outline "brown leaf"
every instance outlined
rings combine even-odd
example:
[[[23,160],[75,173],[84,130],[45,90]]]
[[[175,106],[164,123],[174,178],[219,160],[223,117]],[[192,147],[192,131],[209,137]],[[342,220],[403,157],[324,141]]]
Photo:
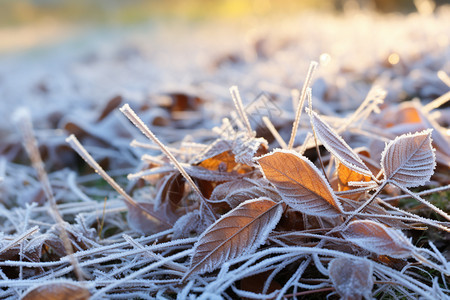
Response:
[[[160,213],[159,214],[159,219],[153,216],[156,212],[154,211],[154,207],[152,203],[147,203],[137,202],[136,205],[130,204],[127,202],[125,202],[128,208],[127,220],[129,225],[133,230],[142,234],[153,234],[170,228],[170,222],[167,217]]]
[[[367,299],[371,299],[371,292],[373,288],[374,281],[373,280],[373,264],[368,260],[353,260],[343,257],[332,259],[329,265],[329,275],[336,290],[341,297],[346,300],[355,300],[364,298]]]
[[[362,248],[380,255],[387,255],[396,258],[405,258],[411,256],[411,253],[414,247],[411,243],[401,231],[386,227],[386,226],[374,221],[368,220],[357,220],[349,223],[348,227],[341,233],[346,239]]]
[[[340,162],[348,168],[354,171],[364,175],[370,176],[371,172],[358,155],[329,125],[316,113],[310,110],[310,117],[316,134],[319,139],[323,144],[327,150],[333,154]]]
[[[394,181],[404,187],[413,187],[421,185],[428,181],[433,173],[436,164],[434,152],[431,143],[431,130],[425,130],[419,133],[402,135],[398,137],[387,145],[382,154],[381,164],[386,178],[384,179]]]
[[[230,172],[234,171],[240,174],[243,174],[250,171],[251,169],[250,167],[236,162],[235,159],[235,155],[230,151],[225,151],[201,162],[198,165],[209,170],[225,172]]]
[[[206,213],[201,214],[199,210],[195,210],[180,217],[174,225],[173,228],[173,235],[172,240],[174,240],[182,238],[186,238],[194,236],[198,236],[202,233],[212,224],[214,220]]]
[[[106,117],[112,112],[118,108],[122,103],[122,102],[123,99],[121,95],[116,95],[108,101],[108,102],[103,109],[100,115],[97,119],[97,123],[98,122],[102,120]]]
[[[265,196],[277,202],[281,200],[280,196],[273,190],[264,187],[258,186],[256,182],[249,181],[240,179],[224,183],[217,186],[212,194],[210,199],[214,201],[221,201],[225,202],[232,208],[236,207],[241,203],[247,200],[253,199]]]
[[[155,197],[155,209],[159,209],[160,206],[165,204],[169,206],[174,210],[176,209],[177,205],[181,200],[184,195],[185,187],[184,183],[185,183],[184,179],[180,173],[176,172],[173,172],[163,177],[158,183],[157,190],[158,191]]]
[[[246,180],[238,179],[231,181],[227,182],[217,185],[211,195],[210,199],[213,200],[217,201],[224,200],[229,194],[234,192],[235,191],[243,189],[248,189],[253,187],[256,186],[256,183]]]
[[[237,206],[244,201],[261,197],[266,197],[277,202],[281,201],[281,197],[275,192],[265,188],[256,186],[249,189],[245,189],[237,190],[229,194],[224,200],[233,208]]]
[[[90,297],[90,292],[85,288],[75,284],[69,283],[50,283],[32,289],[26,293],[22,300],[88,300]]]
[[[194,253],[191,259],[190,269],[183,278],[183,280],[193,274],[203,273],[213,271],[226,261],[242,255],[254,252],[260,245],[264,243],[268,235],[278,222],[282,213],[282,205],[267,198],[259,198],[257,199],[249,200],[243,203],[223,216],[208,228],[199,238],[197,242],[194,246]]]
[[[278,190],[283,199],[288,205],[297,210],[310,215],[329,217],[338,215],[342,212],[342,208],[331,188],[329,184],[317,168],[305,157],[293,151],[283,150],[275,150],[275,151],[259,158],[257,160],[260,165],[264,175]]]

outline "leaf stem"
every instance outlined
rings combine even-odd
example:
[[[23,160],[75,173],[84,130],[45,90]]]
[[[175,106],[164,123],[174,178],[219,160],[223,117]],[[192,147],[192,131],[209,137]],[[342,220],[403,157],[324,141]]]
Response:
[[[169,150],[154,134],[143,122],[131,108],[127,103],[120,108],[120,110],[140,131],[148,138],[154,142],[159,146],[161,150],[170,160],[173,164],[180,172],[194,191],[200,198],[203,203],[207,208],[214,220],[218,220],[210,205],[205,198],[199,189],[188,174],[183,167]]]
[[[394,181],[391,181],[391,183],[398,187],[404,192],[408,194],[413,198],[418,201],[430,208],[437,213],[446,219],[450,221],[450,216],[446,213],[437,207],[423,199],[421,197],[414,193],[410,191],[406,188]]]
[[[306,97],[306,93],[307,89],[310,85],[313,74],[318,65],[318,63],[314,61],[313,60],[310,64],[306,78],[301,91],[300,98],[297,104],[297,106],[295,118],[292,129],[291,135],[288,146],[288,149],[292,149],[293,147],[299,124],[301,115],[303,108],[304,102]]]
[[[369,199],[362,205],[357,209],[355,211],[351,212],[350,216],[347,218],[341,226],[345,226],[355,215],[361,212],[369,205],[373,202],[373,201],[387,184],[389,182],[385,181],[384,181],[374,193],[370,199]]]
[[[60,237],[63,243],[63,245],[73,267],[78,280],[80,281],[84,281],[84,274],[77,260],[73,255],[73,250],[71,241],[69,239],[68,234],[64,225],[64,221],[58,209],[49,178],[44,166],[40,152],[39,153],[38,143],[36,139],[30,114],[27,109],[19,109],[15,115],[16,120],[22,131],[25,149],[31,161],[33,168],[36,170],[38,178],[42,186],[45,195],[48,201],[49,201],[51,214],[60,229]]]
[[[135,207],[138,207],[153,217],[166,224],[170,225],[159,217],[153,212],[149,210],[142,206],[123,190],[121,186],[117,184],[118,183],[103,170],[103,169],[87,151],[81,144],[76,137],[72,134],[65,140],[95,171],[98,174],[113,188],[123,197],[126,203]]]
[[[266,126],[272,134],[281,147],[283,149],[287,149],[288,147],[286,143],[280,135],[278,131],[276,129],[273,124],[267,116],[263,116],[262,119]]]
[[[246,113],[245,112],[242,100],[237,86],[233,86],[230,88],[230,92],[237,111],[239,115],[239,116],[245,125],[247,129],[249,136],[253,136],[254,134],[253,130],[252,129],[248,118]]]

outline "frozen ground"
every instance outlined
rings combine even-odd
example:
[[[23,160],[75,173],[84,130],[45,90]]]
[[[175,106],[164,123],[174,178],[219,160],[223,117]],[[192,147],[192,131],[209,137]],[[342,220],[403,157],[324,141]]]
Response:
[[[28,109],[57,203],[76,251],[76,256],[87,279],[84,286],[96,297],[119,298],[163,296],[170,297],[182,289],[170,274],[180,270],[164,269],[164,264],[154,266],[155,279],[137,271],[156,259],[138,248],[150,244],[157,252],[157,241],[168,241],[169,232],[143,237],[128,225],[124,216],[126,208],[112,189],[104,186],[96,175],[90,173],[64,139],[73,132],[96,160],[140,201],[150,201],[149,191],[127,181],[126,175],[140,170],[145,165],[139,158],[148,150],[130,147],[132,139],[144,141],[140,133],[117,111],[121,104],[128,103],[165,143],[203,142],[212,136],[208,130],[219,124],[234,108],[229,91],[229,86],[238,85],[245,105],[250,105],[263,91],[280,110],[271,115],[266,111],[284,139],[288,141],[294,114],[292,96],[303,84],[310,62],[314,60],[320,63],[312,84],[313,102],[317,111],[331,117],[342,117],[355,111],[372,87],[380,86],[388,92],[382,108],[388,110],[403,101],[418,98],[423,105],[449,92],[450,56],[450,7],[443,6],[435,14],[381,15],[359,13],[337,16],[318,13],[303,14],[295,18],[250,19],[234,24],[216,22],[193,24],[149,24],[138,28],[94,30],[63,43],[0,57],[0,237],[1,298],[15,298],[45,280],[74,280],[69,258],[58,259],[64,255],[58,229],[46,202],[41,186],[22,146],[22,135],[18,129],[15,111],[23,106]],[[443,129],[443,143],[449,143],[450,110],[447,104],[432,117]],[[178,251],[191,247],[195,238],[176,244]],[[440,158],[444,168],[449,166],[447,150],[442,150]],[[99,238],[99,222],[105,217],[103,232],[107,238]],[[193,294],[199,294],[202,290],[193,288]],[[299,141],[305,133],[299,130]],[[161,251],[162,256],[174,253]],[[361,146],[356,139],[353,146]],[[448,173],[443,182],[448,184]],[[108,198],[104,208],[103,198]]]

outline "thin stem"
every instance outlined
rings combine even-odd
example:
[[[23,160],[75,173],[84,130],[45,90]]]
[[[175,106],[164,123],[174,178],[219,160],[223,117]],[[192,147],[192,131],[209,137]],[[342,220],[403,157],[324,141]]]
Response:
[[[423,111],[426,112],[428,112],[432,110],[441,106],[450,100],[450,91],[449,91],[434,100],[423,107]]]
[[[438,78],[442,81],[449,87],[450,87],[450,79],[449,75],[442,70],[438,71],[437,74]]]
[[[203,203],[207,208],[212,217],[216,220],[218,220],[214,213],[211,207],[204,197],[199,189],[188,174],[183,167],[174,156],[167,148],[153,133],[143,122],[131,108],[128,104],[126,104],[120,108],[121,112],[147,137],[158,145],[163,153],[168,157],[175,167],[179,170],[182,175],[186,180],[191,187],[197,194],[203,202]]]
[[[319,144],[317,136],[316,131],[312,122],[311,121],[311,125],[313,133],[316,151],[318,156],[322,171],[328,182],[330,182],[330,180],[328,178],[322,159],[319,148]],[[311,115],[312,111],[312,95],[311,88],[307,88],[306,94],[307,94],[309,108],[309,112]]]
[[[364,117],[363,110],[369,110],[368,113],[364,113],[367,115],[371,112],[376,105],[382,103],[387,94],[386,91],[379,87],[373,87],[369,92],[367,96],[363,102],[352,115],[348,118],[346,118],[345,123],[338,128],[336,132],[340,133],[346,130],[349,126],[357,121],[360,116]],[[369,106],[370,104],[370,108],[368,108]]]
[[[301,91],[300,98],[300,99],[297,105],[296,113],[291,134],[290,141],[289,139],[288,149],[292,149],[293,147],[298,128],[303,107],[306,96],[306,91],[309,86],[310,86],[311,80],[315,70],[317,67],[318,63],[314,61],[312,61],[309,67],[307,75],[303,86]]]
[[[8,250],[28,237],[34,234],[39,231],[39,227],[38,226],[34,226],[25,232],[21,234],[12,241],[7,245],[0,249],[0,254]]]
[[[238,89],[237,86],[233,86],[230,88],[230,92],[237,111],[242,121],[245,125],[247,129],[249,136],[253,136],[254,134],[252,129],[248,118],[246,113],[244,109],[243,103]]]
[[[283,297],[285,297],[289,299],[298,296],[303,296],[312,294],[317,293],[331,291],[335,291],[335,288],[333,287],[327,287],[329,288],[324,288],[312,290],[310,290],[294,293],[296,294],[287,294]]]
[[[421,196],[430,194],[443,191],[450,190],[450,184],[445,186],[439,187],[432,189],[427,190],[416,193],[416,195],[417,195]],[[403,194],[405,195],[401,195],[392,197],[384,198],[383,201],[391,201],[398,200],[412,197],[408,194]]]
[[[50,204],[51,214],[60,228],[60,236],[67,254],[69,255],[70,261],[74,268],[75,273],[79,281],[83,281],[84,277],[83,273],[76,258],[73,255],[72,243],[69,239],[67,232],[64,225],[64,221],[58,209],[51,185],[40,154],[37,141],[34,132],[30,114],[26,109],[16,111],[16,119],[23,135],[24,145],[33,167],[36,170],[38,178],[42,186],[45,195]]]
[[[437,207],[423,199],[421,197],[410,191],[406,188],[399,184],[394,181],[391,182],[391,183],[398,187],[404,192],[408,194],[413,198],[418,201],[427,206],[440,215],[446,219],[450,221],[450,216],[446,213]]]
[[[192,248],[187,250],[183,251],[168,257],[166,257],[143,268],[135,272],[131,273],[131,274],[100,290],[95,293],[90,299],[94,300],[100,298],[105,293],[115,288],[120,286],[128,281],[146,273],[156,268],[183,257],[187,256],[192,253]]]
[[[350,214],[350,215],[344,222],[341,226],[345,226],[355,215],[363,211],[367,206],[371,204],[382,190],[387,184],[387,180],[380,185],[380,186],[375,192],[370,199],[369,199],[362,205],[357,209]]]
[[[161,260],[165,258],[161,254],[156,254],[152,251],[145,249],[146,248],[136,241],[131,237],[125,234],[123,234],[123,238],[128,242],[134,247],[140,249],[146,250],[145,254],[150,258],[157,260]],[[176,263],[172,261],[168,261],[165,265],[169,268],[175,271],[182,272],[180,273],[185,273],[188,269],[188,268],[180,264]]]
[[[87,151],[81,144],[76,137],[72,133],[66,140],[66,141],[97,173],[112,187],[124,198],[125,202],[132,206],[137,207],[147,213],[151,216],[164,223],[170,225],[153,212],[149,210],[142,206],[137,202],[122,189],[122,187],[117,184],[115,180],[106,173],[103,169]]]
[[[267,116],[263,116],[262,119],[266,126],[279,144],[283,149],[287,149],[288,147],[286,143],[280,135],[270,120]]]

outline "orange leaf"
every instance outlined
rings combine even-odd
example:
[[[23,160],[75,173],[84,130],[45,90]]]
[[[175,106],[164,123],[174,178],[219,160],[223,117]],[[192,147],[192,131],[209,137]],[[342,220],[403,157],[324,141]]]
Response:
[[[212,271],[228,260],[235,258],[242,255],[254,252],[266,239],[271,230],[277,225],[282,213],[282,205],[267,198],[259,198],[244,202],[223,216],[208,228],[199,238],[197,242],[194,246],[194,253],[191,259],[190,268],[182,280],[193,274],[203,273]]]
[[[367,182],[371,181],[371,178],[369,177],[354,171],[342,164],[339,164],[337,169],[338,185],[338,190],[341,191],[345,191],[354,189],[358,187],[356,187],[349,185],[349,182]],[[357,193],[359,194],[345,195],[344,196],[344,197],[357,200],[364,193]]]
[[[234,154],[230,151],[225,151],[201,162],[198,165],[209,170],[226,172],[230,172],[235,171],[240,174],[244,174],[252,169],[248,166],[236,163]]]
[[[366,176],[349,169],[349,168],[342,164],[339,164],[337,171],[338,175],[338,179],[339,191],[345,191],[350,190],[356,188],[354,187],[349,185],[349,182],[368,182],[372,179],[368,176]]]
[[[275,150],[275,151],[257,159],[265,176],[278,190],[283,199],[288,205],[297,210],[310,215],[330,217],[339,215],[342,211],[342,208],[331,188],[329,184],[317,168],[305,157],[300,155],[294,151],[282,150]]]
[[[85,300],[89,299],[90,295],[89,291],[82,287],[75,284],[69,283],[51,283],[34,288],[27,292],[25,296],[21,300]]]

